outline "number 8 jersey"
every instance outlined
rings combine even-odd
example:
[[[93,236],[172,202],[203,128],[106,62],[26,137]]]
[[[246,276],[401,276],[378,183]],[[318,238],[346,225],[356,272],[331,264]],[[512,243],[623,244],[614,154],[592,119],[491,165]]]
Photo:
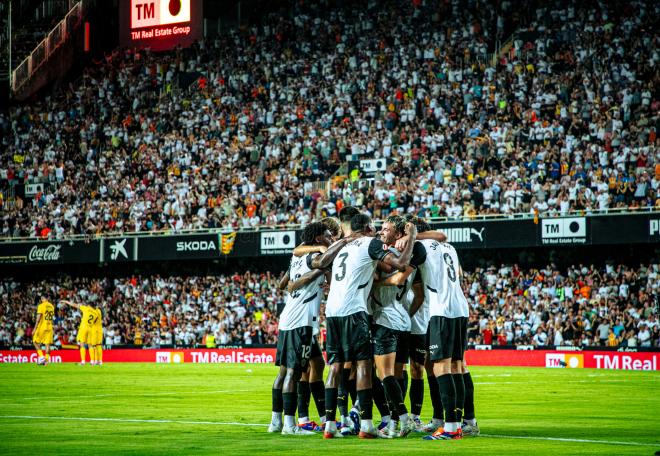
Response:
[[[379,239],[365,236],[357,239],[345,245],[340,251],[333,261],[331,283],[326,305],[326,317],[344,317],[360,312],[367,312],[367,299],[369,295],[377,262],[389,252],[383,249],[383,243]]]
[[[452,245],[431,240],[421,240],[426,250],[426,259],[419,267],[425,288],[425,298],[428,299],[430,316],[440,316],[450,318],[469,317],[469,306],[462,290],[459,274],[459,262],[456,250]]]

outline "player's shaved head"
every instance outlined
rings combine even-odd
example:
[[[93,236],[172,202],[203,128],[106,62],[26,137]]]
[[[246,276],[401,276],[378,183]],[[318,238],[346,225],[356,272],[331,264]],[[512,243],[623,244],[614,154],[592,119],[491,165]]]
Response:
[[[355,215],[351,220],[351,231],[366,234],[370,231],[370,227],[372,226],[372,220],[370,216],[366,214],[360,214]]]
[[[339,218],[342,224],[343,223],[348,223],[352,220],[354,216],[355,216],[361,213],[360,212],[356,207],[352,206],[347,206],[343,208],[342,208],[339,213]]]

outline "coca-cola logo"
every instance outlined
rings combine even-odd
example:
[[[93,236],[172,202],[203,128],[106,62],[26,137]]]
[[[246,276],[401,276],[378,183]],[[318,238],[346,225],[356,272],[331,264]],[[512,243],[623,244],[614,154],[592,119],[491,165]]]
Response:
[[[31,248],[28,257],[29,261],[58,261],[60,257],[60,253],[61,245],[49,245],[45,247],[40,248],[36,245]]]

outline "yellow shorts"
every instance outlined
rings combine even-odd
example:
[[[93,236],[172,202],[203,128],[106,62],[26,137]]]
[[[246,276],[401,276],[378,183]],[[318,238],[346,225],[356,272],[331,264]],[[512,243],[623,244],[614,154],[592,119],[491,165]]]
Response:
[[[89,344],[91,343],[89,339],[90,339],[91,329],[88,327],[83,327],[79,328],[76,340],[78,344]]]
[[[53,345],[53,331],[52,327],[47,329],[38,329],[33,335],[32,339],[34,343],[41,345]]]
[[[87,342],[91,345],[102,345],[103,333],[102,329],[91,329],[89,333],[89,342]]]

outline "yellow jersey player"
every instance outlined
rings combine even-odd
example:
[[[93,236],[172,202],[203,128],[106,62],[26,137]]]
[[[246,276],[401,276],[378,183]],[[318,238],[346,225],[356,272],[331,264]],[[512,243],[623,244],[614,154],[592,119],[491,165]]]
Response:
[[[94,315],[93,324],[90,333],[90,340],[91,350],[95,353],[96,365],[102,365],[102,352],[103,330],[102,321],[103,315],[101,309],[97,307],[93,309],[93,317]]]
[[[77,309],[81,312],[81,319],[76,339],[79,346],[81,359],[80,364],[84,366],[86,355],[86,348],[89,348],[90,362],[91,364],[95,364],[96,356],[95,350],[91,349],[91,336],[95,315],[93,307],[64,300],[62,300],[61,303],[68,305]]]
[[[54,308],[53,304],[49,302],[46,296],[41,296],[41,302],[38,304],[35,328],[32,339],[33,340],[33,344],[38,354],[38,365],[46,365],[50,360],[50,347],[53,343],[53,328]],[[45,346],[45,356],[42,350],[42,346]]]

